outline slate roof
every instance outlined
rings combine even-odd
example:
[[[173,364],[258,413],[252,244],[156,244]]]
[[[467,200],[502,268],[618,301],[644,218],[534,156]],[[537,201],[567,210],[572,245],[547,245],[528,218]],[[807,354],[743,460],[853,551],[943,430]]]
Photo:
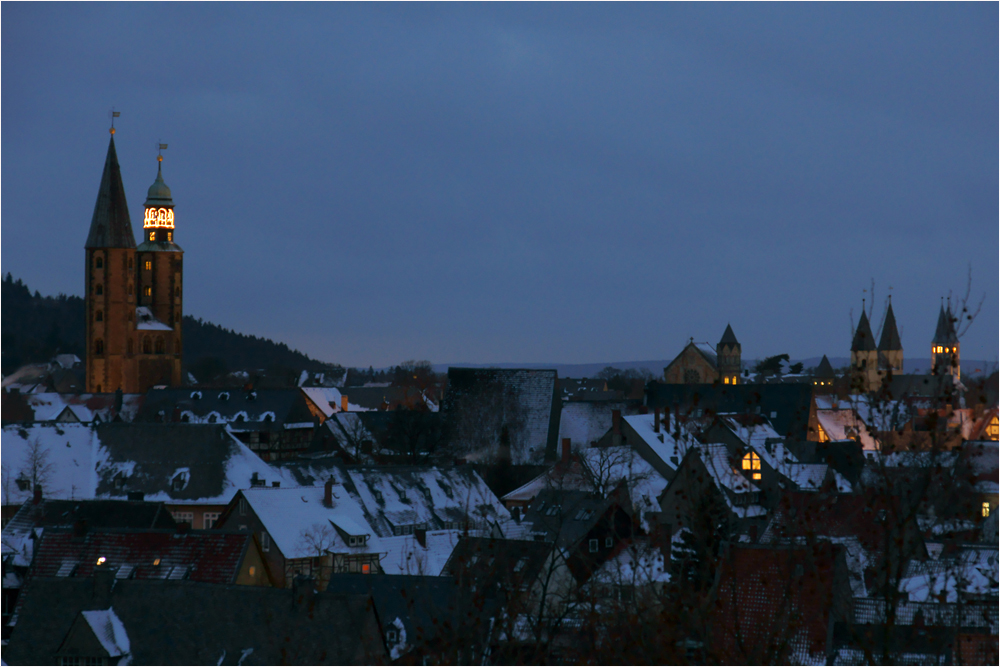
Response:
[[[646,388],[646,403],[649,409],[665,409],[673,413],[676,408],[682,417],[690,415],[694,416],[726,413],[731,414],[760,414],[768,419],[779,435],[798,440],[808,440],[809,417],[813,398],[813,387],[806,383],[772,384],[708,385],[667,384],[660,382],[650,382]]]
[[[946,310],[942,304],[940,311],[934,336],[931,342],[934,345],[956,345],[959,341],[955,329],[955,323],[957,318],[951,313],[950,307]]]
[[[547,489],[540,492],[525,513],[523,522],[531,524],[533,533],[545,536],[546,541],[553,542],[562,549],[571,549],[584,538],[609,508],[616,504],[616,500],[612,498],[605,498],[593,493],[570,490]]]
[[[527,586],[537,580],[552,551],[552,543],[533,540],[521,540],[466,536],[461,539],[454,549],[444,569],[444,574],[454,576],[465,582],[471,582],[490,593],[510,596],[522,586]]]
[[[836,375],[834,370],[826,355],[824,354],[819,364],[816,368],[813,374],[813,377],[821,379],[835,379]]]
[[[448,371],[448,386],[443,403],[443,410],[452,417],[459,408],[463,397],[474,396],[492,383],[499,382],[503,387],[516,390],[523,415],[523,426],[517,433],[511,433],[513,463],[538,463],[556,458],[561,408],[557,370],[517,369],[480,369],[451,367]]]
[[[99,558],[105,558],[104,565],[112,569],[119,579],[182,579],[207,583],[234,584],[252,537],[245,533],[193,530],[181,533],[174,530],[150,529],[146,530],[126,529],[87,530],[82,537],[77,537],[72,529],[45,529],[36,548],[32,571],[32,577],[54,577],[59,576],[92,577]],[[78,563],[70,573],[65,567],[66,563]]]
[[[168,421],[184,421],[194,423],[232,423],[235,428],[251,428],[258,431],[262,426],[269,428],[279,428],[284,425],[305,424],[312,426],[314,418],[307,406],[305,397],[299,388],[245,390],[240,388],[222,389],[152,389],[147,392],[145,401],[136,418],[137,421],[153,422]]]
[[[110,140],[96,203],[88,236],[85,244],[85,248],[135,248],[136,244],[131,225],[125,193],[115,147],[113,135]]]
[[[895,319],[891,303],[891,301],[888,306],[880,340],[878,347],[878,351],[888,351],[903,350]]]
[[[28,581],[10,640],[4,651],[4,661],[13,664],[56,664],[55,653],[82,612],[112,608],[124,626],[131,649],[131,664],[223,665],[324,664],[382,664],[389,662],[369,596],[320,593],[309,595],[302,589],[205,584],[192,581],[117,580],[105,598],[96,594],[93,578],[66,578],[34,578]]]
[[[852,341],[851,351],[869,351],[876,350],[874,338],[866,312],[862,311],[857,328]]]
[[[727,326],[723,335],[719,342],[720,347],[724,345],[736,346],[740,345],[732,329],[730,324],[727,323]]]

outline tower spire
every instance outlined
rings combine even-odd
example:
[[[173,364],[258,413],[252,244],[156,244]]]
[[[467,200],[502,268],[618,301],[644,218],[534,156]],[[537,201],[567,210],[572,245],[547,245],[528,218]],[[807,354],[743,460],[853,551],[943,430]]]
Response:
[[[114,127],[112,131],[96,203],[85,248],[111,247],[120,248],[135,248],[135,241],[128,212],[128,208],[114,141]]]

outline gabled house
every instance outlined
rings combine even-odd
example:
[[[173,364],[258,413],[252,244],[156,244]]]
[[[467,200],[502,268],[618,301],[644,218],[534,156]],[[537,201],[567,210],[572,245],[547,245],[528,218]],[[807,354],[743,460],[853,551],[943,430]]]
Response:
[[[297,576],[305,575],[314,578],[321,589],[325,588],[326,581],[332,573],[373,574],[379,571],[380,555],[383,551],[379,538],[366,520],[363,511],[343,486],[328,482],[322,487],[253,488],[239,491],[219,519],[219,529],[254,536],[276,585],[289,588]]]
[[[311,444],[319,421],[310,410],[305,396],[300,389],[263,389],[241,388],[220,389],[196,388],[192,389],[152,389],[147,392],[145,401],[135,420],[144,422],[169,423],[228,424],[234,436],[265,460],[277,460],[294,456],[307,450]]]

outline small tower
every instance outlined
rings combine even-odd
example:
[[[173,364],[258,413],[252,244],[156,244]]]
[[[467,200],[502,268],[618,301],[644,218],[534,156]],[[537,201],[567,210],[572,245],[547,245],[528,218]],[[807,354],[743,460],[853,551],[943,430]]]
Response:
[[[820,388],[820,392],[832,392],[834,383],[836,379],[836,375],[834,370],[826,355],[823,355],[821,361],[813,373],[813,386]]]
[[[878,347],[879,367],[880,371],[900,375],[903,371],[903,350],[893,311],[890,297],[880,340]]]
[[[86,339],[86,392],[91,393],[110,392],[120,388],[126,392],[138,390],[131,384],[127,359],[130,334],[135,305],[134,282],[136,247],[114,141],[115,130],[112,126],[108,150],[88,237],[85,244],[86,264],[85,279]]]
[[[158,157],[158,172],[153,184],[149,187],[144,207],[143,240],[136,250],[138,295],[136,314],[135,351],[138,364],[138,381],[143,391],[156,384],[178,385],[181,381],[182,351],[182,296],[183,250],[174,241],[174,205],[170,189],[162,178],[162,153]],[[161,150],[167,146],[160,144]]]
[[[960,344],[955,328],[956,317],[952,314],[949,303],[947,310],[943,303],[940,310],[936,329],[932,342],[932,373],[942,375],[948,373],[953,375],[956,379],[960,379]]]
[[[723,384],[738,384],[740,380],[741,368],[741,346],[728,323],[725,331],[716,348],[719,377]]]
[[[851,361],[852,375],[851,390],[864,392],[876,390],[878,383],[878,354],[868,318],[863,308],[859,322],[851,345]]]

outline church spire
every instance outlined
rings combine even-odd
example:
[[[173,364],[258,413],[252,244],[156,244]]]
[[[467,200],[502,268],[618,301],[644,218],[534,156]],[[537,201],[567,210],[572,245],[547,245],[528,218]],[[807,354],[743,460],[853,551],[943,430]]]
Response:
[[[113,129],[109,145],[106,160],[88,237],[85,246],[87,248],[136,248],[115,146]]]
[[[878,347],[879,352],[902,350],[902,346],[895,319],[892,307],[891,300],[890,301],[887,310],[882,333]]]
[[[861,315],[852,343],[851,352],[864,351],[872,351],[876,349],[874,342],[874,338],[867,315],[863,309]]]

